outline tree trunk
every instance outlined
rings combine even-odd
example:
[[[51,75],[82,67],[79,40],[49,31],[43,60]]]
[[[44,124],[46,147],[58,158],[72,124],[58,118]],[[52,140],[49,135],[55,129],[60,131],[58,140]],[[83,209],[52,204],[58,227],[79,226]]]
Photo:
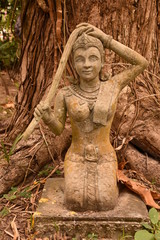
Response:
[[[61,52],[68,36],[78,23],[83,22],[88,22],[98,27],[115,39],[128,46],[140,53],[149,60],[149,66],[147,70],[133,81],[130,85],[124,89],[120,97],[118,106],[112,129],[112,135],[113,143],[117,150],[119,161],[123,161],[124,157],[130,162],[131,169],[133,166],[133,160],[137,153],[142,163],[144,156],[149,155],[153,159],[159,167],[160,153],[160,140],[159,136],[160,128],[160,94],[159,87],[160,83],[159,72],[160,50],[159,46],[160,42],[160,4],[158,0],[121,0],[117,1],[87,0],[76,1],[70,0],[63,1],[55,0],[33,0],[24,0],[22,8],[22,22],[23,30],[22,53],[22,63],[21,68],[22,76],[22,80],[19,92],[16,98],[16,110],[8,129],[8,135],[7,139],[14,139],[18,133],[23,132],[33,117],[33,112],[35,107],[44,96],[48,87],[52,81],[60,58]],[[112,75],[123,70],[129,65],[122,61],[119,57],[109,50],[106,50],[106,63],[103,69]],[[133,159],[127,148],[129,141],[135,146],[134,150]],[[72,67],[70,63],[67,67],[67,75],[73,74]],[[137,170],[143,172],[147,178],[149,169],[144,171],[138,167]],[[66,84],[65,73],[61,85]],[[156,183],[160,186],[160,181]]]

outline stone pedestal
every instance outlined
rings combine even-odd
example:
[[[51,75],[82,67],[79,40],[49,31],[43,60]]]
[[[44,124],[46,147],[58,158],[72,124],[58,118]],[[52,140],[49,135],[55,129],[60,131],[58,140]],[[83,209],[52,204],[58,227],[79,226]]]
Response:
[[[148,213],[145,205],[139,197],[128,191],[124,190],[120,193],[117,206],[112,210],[104,212],[95,212],[91,211],[81,212],[74,212],[66,209],[64,205],[64,178],[51,178],[53,179],[48,179],[43,190],[43,193],[38,205],[37,212],[34,213],[34,220],[36,236],[41,238],[46,237],[53,236],[55,232],[59,231],[65,233],[72,238],[78,236],[77,239],[82,239],[93,233],[98,235],[98,239],[103,239],[118,240],[120,236],[122,236],[123,230],[127,234],[134,236],[135,231],[141,227],[141,221],[148,221]]]

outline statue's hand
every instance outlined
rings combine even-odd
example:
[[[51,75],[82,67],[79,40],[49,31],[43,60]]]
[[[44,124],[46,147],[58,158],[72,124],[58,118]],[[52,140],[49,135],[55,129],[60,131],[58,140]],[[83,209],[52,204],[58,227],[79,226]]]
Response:
[[[89,32],[93,30],[93,29],[92,25],[90,25],[85,23],[83,24],[84,23],[77,25],[75,29],[74,29],[72,33],[77,33],[78,36],[83,35],[81,34],[85,32],[86,34],[89,30]]]
[[[51,111],[52,111],[49,105],[44,103],[43,101],[39,103],[35,109],[34,114],[35,119],[36,119],[38,122],[41,118],[46,124],[50,122],[51,118]]]
[[[81,29],[80,32],[81,35],[83,31],[84,32],[89,35],[99,39],[103,43],[104,47],[108,48],[110,47],[110,43],[112,39],[112,36],[108,35],[107,35],[102,31],[96,27],[90,24],[86,23],[82,23],[78,25],[77,24],[76,29]]]

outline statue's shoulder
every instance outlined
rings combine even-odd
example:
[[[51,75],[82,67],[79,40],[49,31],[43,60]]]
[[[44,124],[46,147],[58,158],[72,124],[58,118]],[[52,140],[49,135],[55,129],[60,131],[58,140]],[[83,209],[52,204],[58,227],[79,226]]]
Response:
[[[61,93],[59,94],[63,94],[64,97],[67,97],[72,95],[72,92],[71,87],[72,89],[71,85],[67,86],[66,86],[62,88],[59,92]]]
[[[111,77],[105,81],[101,81],[101,85],[103,88],[107,88],[107,90],[109,86],[116,87],[117,86],[117,82],[115,81],[114,77],[115,76]]]

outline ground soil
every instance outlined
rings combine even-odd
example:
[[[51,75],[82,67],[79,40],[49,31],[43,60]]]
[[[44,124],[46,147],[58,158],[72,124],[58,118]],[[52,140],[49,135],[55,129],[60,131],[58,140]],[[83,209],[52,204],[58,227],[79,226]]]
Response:
[[[28,196],[21,196],[15,190],[13,194],[9,195],[5,195],[1,196],[0,201],[0,240],[21,239],[31,239],[32,235],[32,229],[31,225],[32,213],[35,210],[38,199],[40,197],[44,182],[37,185],[35,184],[35,180],[32,179],[28,186],[32,188],[32,183],[34,187],[30,192]],[[5,135],[5,129],[9,123],[11,119],[14,108],[14,99],[18,89],[18,74],[16,74],[16,78],[12,79],[6,71],[1,71],[0,74],[0,128],[1,134],[0,141],[2,141]],[[4,161],[2,147],[0,144],[0,160]],[[23,182],[23,188],[22,185],[17,188],[18,192],[21,186],[23,190],[27,183]],[[17,237],[19,233],[20,238]]]
[[[8,194],[4,194],[3,196],[0,196],[0,240],[9,240],[13,239],[18,240],[27,240],[34,239],[41,240],[40,238],[36,238],[36,234],[33,230],[34,225],[34,221],[32,217],[33,212],[36,211],[37,205],[42,193],[42,191],[45,182],[48,177],[54,177],[63,176],[63,165],[56,169],[52,162],[44,167],[39,173],[25,179],[20,185],[13,188],[11,190]],[[5,130],[10,122],[12,118],[13,113],[15,109],[14,102],[15,97],[18,90],[19,79],[19,75],[14,73],[10,73],[9,75],[7,71],[1,71],[0,74],[0,161],[5,161],[3,149],[2,145],[2,141],[4,141],[5,146],[9,148],[5,141]],[[69,239],[58,232],[52,239]]]
[[[13,80],[6,71],[1,71],[0,74],[0,129],[5,128],[11,117],[14,110],[14,99],[18,89],[17,86],[18,88],[18,78],[17,80],[17,81],[13,81]],[[16,76],[18,77],[18,75]]]

